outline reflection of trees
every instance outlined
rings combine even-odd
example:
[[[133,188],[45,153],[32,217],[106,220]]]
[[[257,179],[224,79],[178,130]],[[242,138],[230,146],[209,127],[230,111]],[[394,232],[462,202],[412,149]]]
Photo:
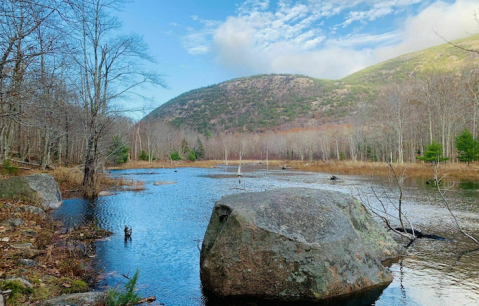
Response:
[[[403,282],[404,280],[404,270],[403,272],[404,267],[403,264],[404,260],[400,260],[399,264],[400,270],[400,275],[399,279],[400,281],[401,299],[401,304],[403,305],[407,305],[407,299],[406,290]]]

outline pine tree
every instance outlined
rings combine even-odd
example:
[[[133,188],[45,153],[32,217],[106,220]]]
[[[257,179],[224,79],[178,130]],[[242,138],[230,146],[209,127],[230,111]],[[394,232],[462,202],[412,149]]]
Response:
[[[446,157],[442,157],[442,145],[433,140],[427,147],[426,151],[424,152],[424,156],[418,156],[417,159],[427,162],[431,162],[435,163],[445,161],[450,159]]]
[[[198,135],[195,145],[195,149],[194,147],[195,154],[197,159],[201,159],[205,157],[205,150],[203,144]]]
[[[113,137],[112,144],[109,148],[108,157],[109,155],[110,160],[117,164],[121,164],[127,162],[128,158],[129,146],[128,148],[125,144],[118,135],[117,135]]]
[[[181,151],[183,155],[187,155],[188,154],[190,150],[187,142],[185,138],[183,138],[181,145]]]
[[[456,137],[455,141],[456,147],[459,152],[458,159],[463,162],[467,162],[468,164],[472,161],[475,161],[479,159],[479,144],[477,140],[473,139],[473,137],[469,130],[465,129],[461,134]]]

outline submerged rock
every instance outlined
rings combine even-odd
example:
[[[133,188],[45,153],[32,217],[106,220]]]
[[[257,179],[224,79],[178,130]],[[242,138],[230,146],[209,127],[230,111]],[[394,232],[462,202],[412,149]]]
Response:
[[[116,195],[116,193],[107,191],[102,191],[98,193],[98,196],[111,196]]]
[[[106,294],[102,292],[87,292],[83,293],[79,293],[64,295],[51,299],[40,302],[39,306],[67,306],[98,305],[102,305],[106,304]]]
[[[61,193],[57,184],[52,176],[48,174],[36,174],[22,177],[15,177],[3,180],[0,180],[0,198],[9,199],[17,199],[26,201],[32,203],[37,204],[46,210],[59,208],[62,203]]]
[[[205,290],[223,297],[244,296],[283,300],[301,300],[318,301],[324,299],[353,293],[362,290],[386,285],[392,281],[392,275],[380,262],[385,259],[396,257],[404,251],[373,218],[359,201],[346,194],[339,192],[304,188],[289,188],[265,192],[237,194],[225,197],[216,203],[203,242],[200,259],[201,282]]]
[[[173,184],[177,184],[177,182],[173,181],[157,181],[153,183],[155,184],[153,185],[157,186],[166,185]]]

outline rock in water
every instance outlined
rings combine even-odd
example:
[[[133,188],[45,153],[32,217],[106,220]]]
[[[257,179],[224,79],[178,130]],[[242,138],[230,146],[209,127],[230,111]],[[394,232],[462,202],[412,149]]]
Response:
[[[52,176],[48,174],[37,174],[21,177],[15,177],[3,180],[0,180],[0,198],[9,199],[18,199],[37,204],[46,210],[60,208],[62,201],[60,190],[57,184]]]
[[[346,194],[339,192],[304,188],[287,188],[278,190],[256,193],[244,193],[225,197],[216,203],[203,242],[200,259],[201,281],[205,290],[223,297],[244,296],[283,300],[301,300],[318,301],[324,299],[353,293],[360,290],[386,285],[392,281],[392,275],[380,262],[385,259],[396,257],[404,251],[374,219],[359,201]]]

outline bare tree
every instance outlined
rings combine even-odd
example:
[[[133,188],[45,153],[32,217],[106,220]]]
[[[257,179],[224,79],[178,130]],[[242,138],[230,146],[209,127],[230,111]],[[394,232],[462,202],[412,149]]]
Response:
[[[87,122],[87,141],[84,165],[84,175],[83,184],[89,192],[95,195],[95,176],[100,155],[100,144],[111,124],[114,119],[113,102],[132,93],[134,89],[143,84],[152,84],[163,85],[162,81],[157,74],[145,71],[142,65],[145,62],[154,62],[147,52],[147,47],[140,36],[135,34],[123,35],[116,35],[116,31],[120,29],[121,24],[113,13],[124,5],[124,0],[86,0],[77,2],[70,2],[72,15],[70,25],[75,35],[79,52],[75,53],[74,59],[80,70],[81,82],[81,91]]]

